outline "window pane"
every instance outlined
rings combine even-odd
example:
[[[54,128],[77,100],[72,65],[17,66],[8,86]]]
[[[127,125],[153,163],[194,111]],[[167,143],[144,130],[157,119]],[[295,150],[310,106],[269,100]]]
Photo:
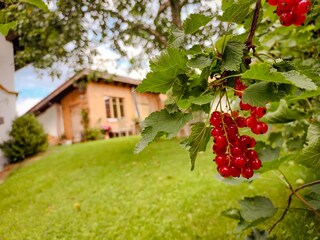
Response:
[[[111,118],[111,114],[110,103],[110,99],[108,98],[109,99],[105,99],[105,103],[106,113],[107,118]]]
[[[123,103],[123,101],[124,103],[123,98],[119,98],[120,112],[120,117],[124,117],[124,108]]]
[[[116,98],[112,98],[113,108],[114,116],[112,117],[117,118],[118,118],[117,105],[117,99]]]

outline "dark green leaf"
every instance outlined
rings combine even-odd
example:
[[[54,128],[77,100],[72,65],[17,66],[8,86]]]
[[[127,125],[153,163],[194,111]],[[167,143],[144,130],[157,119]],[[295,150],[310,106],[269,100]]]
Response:
[[[175,80],[172,89],[173,96],[178,100],[182,98],[187,88],[188,78],[185,74],[180,74],[182,75],[178,75],[176,82]]]
[[[295,97],[289,100],[293,101],[296,100],[300,100],[310,98],[315,97],[320,95],[320,88],[316,89],[318,90],[308,91],[306,91],[301,94],[300,95]]]
[[[264,107],[265,106],[267,102],[279,101],[284,95],[284,93],[280,92],[276,92],[276,88],[274,87],[273,83],[263,82],[259,82],[261,83],[257,83],[250,86],[244,91],[243,95],[243,99],[242,99],[244,103],[248,103],[254,106]]]
[[[229,41],[233,36],[234,35],[224,35],[216,41],[216,49],[218,53],[223,54],[224,51],[226,46]]]
[[[239,200],[240,208],[240,214],[243,219],[248,222],[253,222],[265,220],[273,216],[277,210],[269,198],[262,196],[257,196],[253,197],[247,197],[243,200]]]
[[[213,17],[204,15],[202,14],[192,14],[184,21],[183,25],[183,29],[186,34],[192,34],[199,30],[200,27],[204,26],[208,23],[213,19]]]
[[[11,21],[13,22],[9,22],[4,24],[0,24],[0,32],[3,36],[7,36],[8,33],[10,29],[14,29],[16,27],[17,23],[17,21]]]
[[[209,57],[201,55],[202,56],[196,56],[198,57],[189,60],[188,65],[190,67],[195,68],[202,69],[206,67],[211,65],[212,60]]]
[[[245,46],[243,43],[235,41],[229,41],[226,45],[223,53],[222,60],[222,66],[221,66],[223,70],[232,71],[238,71],[240,67],[240,65],[242,61],[243,54],[243,50]]]
[[[191,133],[189,137],[188,141],[186,145],[189,149],[190,156],[191,162],[191,170],[193,170],[195,166],[195,163],[198,152],[203,151],[207,150],[206,149],[207,144],[210,138],[210,134],[211,128],[206,126],[206,124],[202,122],[201,122],[194,124],[191,129]]]
[[[262,120],[267,122],[270,123],[286,123],[304,118],[306,115],[305,113],[298,110],[289,108],[285,100],[281,100],[279,104],[279,106],[276,111],[270,112],[269,110],[267,113],[263,118]]]
[[[226,210],[221,213],[223,217],[224,216],[232,219],[239,220],[240,220],[240,214],[238,209],[234,208],[230,208]]]
[[[318,210],[320,210],[320,200],[311,200],[307,202],[315,209]]]
[[[50,11],[49,10],[46,4],[41,0],[21,0],[21,2],[25,2],[35,6],[41,9],[46,12]]]
[[[308,90],[316,90],[317,88],[316,84],[312,82],[312,80],[304,75],[302,75],[298,72],[294,70],[292,70],[288,72],[282,72],[282,75],[294,85],[300,88]]]
[[[279,147],[273,148],[265,143],[261,141],[258,141],[255,147],[255,150],[258,152],[259,156],[259,157],[263,162],[270,161],[274,160],[278,158],[280,153],[280,149]]]
[[[251,0],[248,0],[246,1],[242,1],[236,4],[232,4],[232,5],[225,9],[222,16],[219,16],[219,20],[229,22],[234,22],[240,24],[242,24],[248,15],[249,13],[249,9],[250,5],[255,1]]]
[[[176,112],[171,114],[165,109],[157,112],[154,112],[148,116],[145,120],[143,124],[144,126],[143,130],[141,134],[142,138],[138,143],[135,148],[135,153],[139,153],[157,137],[165,134],[169,138],[174,137],[185,124],[192,119],[192,115],[189,113]]]

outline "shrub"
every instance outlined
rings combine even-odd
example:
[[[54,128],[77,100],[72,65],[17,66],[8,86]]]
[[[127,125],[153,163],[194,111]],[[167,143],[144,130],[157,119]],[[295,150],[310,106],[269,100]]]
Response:
[[[83,137],[85,141],[97,140],[104,139],[104,135],[101,129],[97,128],[88,128],[83,131]]]
[[[33,115],[28,115],[28,114],[15,119],[13,122],[11,131],[9,133],[10,139],[1,144],[0,143],[0,148],[11,163],[21,161],[27,157],[31,156],[45,149],[48,144],[47,135],[44,131],[42,126]]]

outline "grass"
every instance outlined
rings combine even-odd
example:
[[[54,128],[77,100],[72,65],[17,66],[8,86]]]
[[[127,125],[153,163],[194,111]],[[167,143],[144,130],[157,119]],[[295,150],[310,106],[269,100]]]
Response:
[[[131,153],[138,137],[130,137],[65,146],[55,148],[40,160],[13,171],[0,187],[0,240],[45,240],[64,239],[68,240],[91,239],[240,239],[241,235],[234,232],[237,221],[220,216],[222,211],[238,205],[237,200],[245,196],[264,195],[271,198],[276,206],[285,206],[288,193],[273,173],[264,174],[252,184],[245,183],[233,185],[224,183],[215,176],[216,172],[210,151],[202,154],[198,158],[195,171],[191,172],[187,152],[179,146],[178,141],[159,141],[148,147],[145,151],[138,155]],[[288,215],[275,231],[282,239],[315,239],[317,223],[305,211],[299,210]],[[298,177],[308,181],[309,175],[304,169],[289,165],[284,168],[293,183]],[[277,218],[283,210],[278,210]]]

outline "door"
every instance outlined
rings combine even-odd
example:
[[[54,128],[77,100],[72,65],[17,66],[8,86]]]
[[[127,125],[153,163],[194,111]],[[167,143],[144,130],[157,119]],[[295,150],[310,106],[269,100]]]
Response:
[[[82,118],[81,113],[81,109],[80,105],[75,105],[77,106],[72,106],[71,109],[70,113],[71,115],[71,125],[73,142],[80,142],[81,140],[81,134],[83,130],[83,127],[81,123]]]

